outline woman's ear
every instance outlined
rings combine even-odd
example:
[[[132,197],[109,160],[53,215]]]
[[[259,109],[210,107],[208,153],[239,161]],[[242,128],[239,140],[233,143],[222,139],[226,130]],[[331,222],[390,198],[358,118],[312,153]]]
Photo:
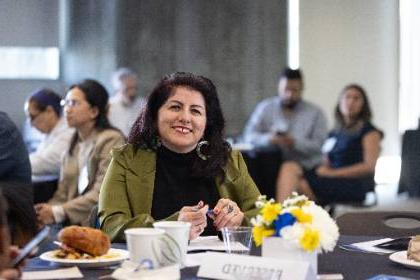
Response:
[[[48,105],[46,109],[46,110],[49,114],[52,113],[56,114],[54,108],[50,105]]]
[[[99,111],[98,107],[94,106],[95,107],[91,107],[90,110],[92,119],[96,119],[98,116],[99,115]]]

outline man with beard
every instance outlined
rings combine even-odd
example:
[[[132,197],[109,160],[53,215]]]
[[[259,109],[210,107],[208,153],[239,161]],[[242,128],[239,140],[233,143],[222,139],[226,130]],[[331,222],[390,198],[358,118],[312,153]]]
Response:
[[[280,78],[278,86],[278,96],[268,98],[260,102],[251,116],[245,128],[243,137],[245,142],[253,144],[257,148],[261,147],[270,148],[276,150],[280,149],[282,154],[283,160],[293,160],[299,162],[306,169],[311,169],[321,162],[321,147],[327,135],[327,122],[323,113],[319,107],[306,101],[302,100],[303,80],[300,70],[293,70],[289,68],[285,68]]]

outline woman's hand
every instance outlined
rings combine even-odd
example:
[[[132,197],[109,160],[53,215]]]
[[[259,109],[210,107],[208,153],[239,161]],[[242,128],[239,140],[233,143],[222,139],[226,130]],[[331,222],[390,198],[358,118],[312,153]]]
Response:
[[[316,170],[316,174],[321,177],[334,177],[334,169],[331,168],[327,166],[323,165],[320,165]]]
[[[37,204],[36,203],[35,208],[37,219],[38,224],[42,225],[51,224],[55,222],[55,221],[51,205],[44,203],[40,203],[42,204]]]
[[[23,263],[18,267],[20,268],[11,268],[5,269],[0,271],[0,279],[5,279],[9,280],[16,279],[20,279],[21,275],[21,270],[24,265],[24,263]],[[19,251],[18,247],[14,246],[10,246],[9,254],[9,258],[11,262],[14,258],[16,258],[19,253]]]
[[[206,214],[208,210],[208,205],[203,205],[205,204],[201,201],[195,206],[186,206],[181,209],[178,217],[178,221],[190,222],[191,224],[189,239],[190,241],[198,237],[204,230],[207,225],[207,219]]]
[[[222,198],[217,203],[213,210],[215,217],[214,221],[214,225],[217,230],[222,230],[220,229],[224,227],[241,226],[244,216],[244,214],[234,201],[228,199]]]

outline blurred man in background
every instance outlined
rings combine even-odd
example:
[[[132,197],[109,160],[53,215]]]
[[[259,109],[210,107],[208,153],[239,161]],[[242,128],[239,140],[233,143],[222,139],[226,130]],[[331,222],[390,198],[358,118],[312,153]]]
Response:
[[[327,135],[327,122],[324,114],[320,108],[313,104],[302,99],[303,83],[303,78],[300,70],[293,70],[289,68],[285,68],[280,78],[278,86],[278,96],[268,98],[260,102],[251,116],[245,128],[243,137],[245,141],[252,144],[257,147],[270,147],[281,150],[283,160],[293,160],[298,162],[308,169],[315,167],[321,160],[321,147]]]
[[[127,137],[134,122],[145,105],[145,99],[139,96],[138,91],[138,75],[130,69],[126,68],[120,68],[113,73],[112,78],[112,84],[114,89],[115,95],[110,98],[110,105],[108,117],[112,125],[121,130],[126,137]]]

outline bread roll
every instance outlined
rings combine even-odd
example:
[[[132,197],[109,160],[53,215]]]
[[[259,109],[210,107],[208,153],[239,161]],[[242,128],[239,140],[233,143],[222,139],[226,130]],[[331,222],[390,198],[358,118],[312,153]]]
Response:
[[[61,230],[58,235],[58,240],[64,244],[71,247],[94,256],[99,256],[107,253],[110,247],[110,241],[109,237],[100,230],[87,227],[75,226],[70,226]]]

